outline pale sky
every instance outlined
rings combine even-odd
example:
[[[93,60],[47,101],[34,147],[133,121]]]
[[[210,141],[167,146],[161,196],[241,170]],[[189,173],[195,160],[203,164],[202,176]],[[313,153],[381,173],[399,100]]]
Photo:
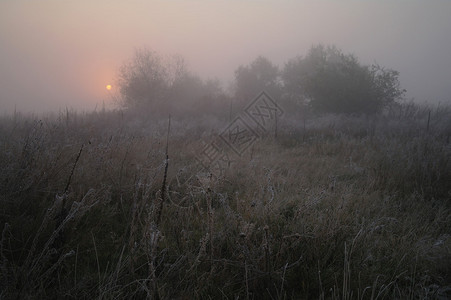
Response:
[[[49,1],[1,0],[0,5],[0,113],[9,113],[15,109],[26,112],[57,111],[61,109],[91,110],[111,100],[105,86],[115,81],[117,68],[132,56],[136,48],[147,47],[164,55],[180,54],[186,59],[191,70],[205,79],[217,78],[223,81],[225,86],[233,79],[234,71],[240,64],[248,64],[260,54],[282,67],[286,61],[298,55],[305,55],[311,46],[319,43],[336,45],[346,53],[353,53],[365,64],[376,62],[383,66],[400,71],[401,84],[407,91],[407,96],[418,101],[451,103],[451,0],[414,1],[387,0],[310,0],[201,0],[119,1],[113,0]]]

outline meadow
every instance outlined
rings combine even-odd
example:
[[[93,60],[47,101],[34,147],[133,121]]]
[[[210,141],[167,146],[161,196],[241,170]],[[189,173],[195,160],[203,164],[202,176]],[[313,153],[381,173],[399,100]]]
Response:
[[[128,111],[103,111],[87,113],[64,112],[42,116],[26,116],[18,113],[0,118],[0,299],[381,299],[447,299],[451,294],[451,108],[444,106],[430,108],[406,104],[391,112],[375,116],[311,115],[302,119],[286,117],[280,120],[276,131],[260,138],[219,173],[203,169],[196,158],[207,142],[215,139],[229,121],[211,117],[178,119],[173,117],[168,131],[168,119],[153,120]]]

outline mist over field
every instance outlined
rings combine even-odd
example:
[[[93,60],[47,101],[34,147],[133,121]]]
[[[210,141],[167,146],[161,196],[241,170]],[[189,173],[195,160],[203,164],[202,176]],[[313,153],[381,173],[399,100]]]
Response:
[[[89,111],[106,103],[109,108],[113,107],[110,94],[118,90],[114,85],[119,67],[132,56],[136,48],[146,47],[165,55],[182,55],[186,60],[190,69],[204,80],[218,78],[228,90],[233,83],[235,68],[249,63],[259,55],[266,57],[281,68],[290,59],[299,55],[306,55],[311,46],[322,43],[335,45],[347,53],[353,53],[365,64],[377,63],[400,72],[401,86],[407,90],[406,98],[420,102],[441,103],[450,101],[451,56],[450,19],[451,5],[449,1],[273,1],[222,1],[105,1],[45,1],[34,2],[20,1],[1,1],[0,6],[0,111],[10,113],[14,111],[33,112],[57,111],[64,108]],[[114,84],[111,93],[105,89],[106,84]]]
[[[0,1],[0,299],[451,299],[451,20],[451,1],[296,1],[292,0],[28,1]]]

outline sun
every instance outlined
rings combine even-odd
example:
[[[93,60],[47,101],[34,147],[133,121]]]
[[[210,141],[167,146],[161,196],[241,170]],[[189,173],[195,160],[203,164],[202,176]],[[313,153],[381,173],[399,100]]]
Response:
[[[112,85],[108,84],[107,86],[106,84],[106,89],[109,90],[113,89],[112,88]]]

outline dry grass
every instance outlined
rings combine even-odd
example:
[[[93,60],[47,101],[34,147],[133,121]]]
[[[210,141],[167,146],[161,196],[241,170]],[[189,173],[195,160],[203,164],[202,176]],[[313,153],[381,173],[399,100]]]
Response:
[[[447,298],[451,279],[451,177],[450,110],[444,107],[433,109],[428,122],[428,111],[411,105],[398,108],[387,115],[369,118],[334,116],[312,117],[298,126],[296,122],[281,122],[277,138],[267,137],[260,140],[248,151],[234,161],[221,177],[210,176],[198,167],[195,156],[202,147],[202,140],[208,142],[226,123],[218,122],[211,127],[172,119],[169,143],[169,163],[165,196],[161,195],[165,170],[167,121],[157,122],[129,118],[126,113],[63,114],[39,119],[17,115],[0,119],[0,221],[2,234],[0,244],[0,299],[71,298],[120,299],[124,298],[181,299],[195,298],[260,299],[318,298],[322,299]]]

